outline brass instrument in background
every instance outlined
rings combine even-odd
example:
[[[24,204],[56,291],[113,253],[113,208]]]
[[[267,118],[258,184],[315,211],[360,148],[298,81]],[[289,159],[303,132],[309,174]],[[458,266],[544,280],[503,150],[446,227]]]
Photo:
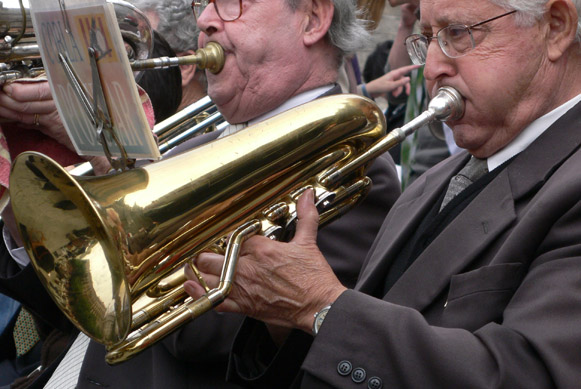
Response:
[[[133,5],[123,0],[109,0],[114,6],[117,21],[136,80],[138,80],[144,70],[160,69],[187,64],[195,64],[201,69],[207,69],[216,74],[222,69],[225,59],[222,47],[215,42],[209,42],[205,48],[201,48],[190,56],[150,58],[153,50],[153,30],[146,16]],[[44,75],[39,47],[36,38],[29,9],[21,3],[17,8],[11,8],[0,1],[0,86],[13,80]],[[189,106],[155,126],[154,131],[158,139],[159,149],[162,154],[192,137],[204,133],[217,126],[223,126],[227,124],[208,96]],[[72,172],[76,175],[84,175],[92,172],[90,163],[83,163]]]
[[[219,130],[228,125],[221,114],[211,100],[208,95],[186,107],[170,117],[155,125],[153,131],[156,135],[160,152],[162,155],[176,146],[193,137],[212,131],[214,128]]]
[[[193,103],[171,116],[155,125],[152,132],[156,135],[159,150],[162,155],[184,142],[196,136],[216,130],[220,131],[229,125],[208,96],[205,97]],[[85,162],[70,170],[70,174],[77,176],[89,175],[93,173],[91,163]]]
[[[423,125],[435,120],[457,119],[464,114],[462,97],[452,88],[442,88],[423,114],[406,125],[385,135],[385,119],[382,112],[371,100],[356,95],[339,95],[319,99],[286,112],[232,135],[222,138],[170,159],[111,176],[89,178],[72,176],[48,157],[34,152],[23,153],[15,160],[10,179],[12,205],[27,252],[40,279],[58,306],[81,331],[108,347],[107,363],[114,364],[126,360],[158,341],[182,325],[217,306],[228,296],[234,276],[240,246],[247,237],[258,234],[285,241],[294,233],[297,197],[307,188],[314,188],[321,226],[342,215],[363,199],[371,184],[364,171],[373,160]],[[193,267],[190,260],[202,251],[225,247],[225,260],[219,286],[195,301],[184,292],[183,264]]]
[[[42,67],[39,67],[40,53],[35,37],[29,10],[23,7],[21,3],[18,8],[9,8],[0,1],[0,86],[10,80],[26,77],[34,77],[43,73]]]
[[[213,43],[191,55],[182,57],[171,57],[150,58],[153,48],[153,30],[146,16],[133,5],[123,0],[107,0],[114,5],[116,17],[122,37],[125,43],[128,57],[137,81],[142,71],[148,69],[160,69],[187,64],[194,64],[203,69],[207,68],[214,73],[220,72],[224,63],[224,56],[222,48],[218,44]],[[0,1],[0,85],[12,80],[28,77],[35,77],[44,73],[41,61],[40,49],[35,36],[29,9],[23,6],[21,2],[19,8],[9,8]]]

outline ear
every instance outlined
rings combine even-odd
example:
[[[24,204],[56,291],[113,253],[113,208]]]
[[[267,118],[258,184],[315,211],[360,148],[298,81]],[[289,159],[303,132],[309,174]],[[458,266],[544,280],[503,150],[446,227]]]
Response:
[[[193,65],[180,65],[181,74],[182,78],[182,87],[184,87],[190,83],[194,77],[197,68],[195,64],[191,64]],[[180,56],[186,56],[195,54],[195,50],[188,50],[188,51],[181,53],[177,54]]]
[[[546,18],[548,18],[547,42],[548,56],[551,61],[556,61],[564,54],[575,41],[578,21],[578,15],[575,7],[572,1],[564,0],[549,0],[546,6],[547,8]]]
[[[312,0],[308,6],[306,11],[307,21],[304,32],[303,38],[304,44],[308,47],[313,45],[325,37],[330,27],[333,18],[334,10],[334,5],[332,0]]]

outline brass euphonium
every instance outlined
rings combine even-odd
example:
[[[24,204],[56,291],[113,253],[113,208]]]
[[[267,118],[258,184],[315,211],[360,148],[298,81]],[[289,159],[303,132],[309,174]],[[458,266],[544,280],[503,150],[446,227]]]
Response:
[[[385,119],[382,112],[371,100],[356,95],[339,95],[319,99],[286,112],[232,135],[221,138],[175,157],[115,175],[89,178],[72,176],[48,157],[32,152],[20,154],[13,165],[10,180],[12,204],[22,238],[38,276],[59,307],[79,329],[108,348],[107,362],[113,364],[123,361],[153,344],[177,328],[221,303],[230,291],[241,243],[249,236],[258,234],[281,240],[288,240],[294,229],[297,197],[307,188],[314,188],[321,224],[329,222],[350,209],[363,199],[371,184],[364,171],[373,159],[428,122],[463,116],[462,97],[452,88],[443,88],[432,101],[428,110],[407,125],[385,135]],[[225,247],[225,262],[219,286],[194,302],[183,290],[183,265],[202,251]]]

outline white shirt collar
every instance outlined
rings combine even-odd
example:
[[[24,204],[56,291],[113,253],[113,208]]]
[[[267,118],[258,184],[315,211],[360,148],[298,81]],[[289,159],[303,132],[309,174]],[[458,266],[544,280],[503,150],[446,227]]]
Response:
[[[505,147],[487,159],[488,170],[491,171],[501,165],[505,162],[525,149],[563,115],[574,106],[581,101],[581,94],[534,121],[528,126],[514,139]]]
[[[335,85],[325,85],[299,94],[292,97],[277,108],[245,123],[237,124],[230,124],[223,132],[220,136],[221,137],[235,133],[246,127],[263,121],[302,104],[313,100],[332,89]]]

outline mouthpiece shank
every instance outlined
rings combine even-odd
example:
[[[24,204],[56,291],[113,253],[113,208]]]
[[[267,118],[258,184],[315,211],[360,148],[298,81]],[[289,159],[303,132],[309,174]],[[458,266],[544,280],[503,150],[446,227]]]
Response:
[[[201,48],[192,55],[180,57],[163,57],[131,61],[131,69],[135,71],[141,70],[156,69],[160,69],[177,66],[184,65],[194,64],[203,69],[207,69],[211,72],[215,74],[220,72],[224,66],[225,58],[223,49],[217,42],[209,42],[205,48]]]
[[[369,161],[376,158],[404,140],[405,138],[413,133],[419,128],[435,120],[443,121],[452,120],[457,120],[463,116],[464,112],[464,103],[461,95],[454,89],[450,87],[443,87],[438,90],[438,93],[429,103],[428,109],[402,127],[394,129],[383,138],[370,147],[368,150],[342,167],[331,171],[326,176],[321,179],[322,186],[329,186],[334,184],[344,177],[362,166]]]

